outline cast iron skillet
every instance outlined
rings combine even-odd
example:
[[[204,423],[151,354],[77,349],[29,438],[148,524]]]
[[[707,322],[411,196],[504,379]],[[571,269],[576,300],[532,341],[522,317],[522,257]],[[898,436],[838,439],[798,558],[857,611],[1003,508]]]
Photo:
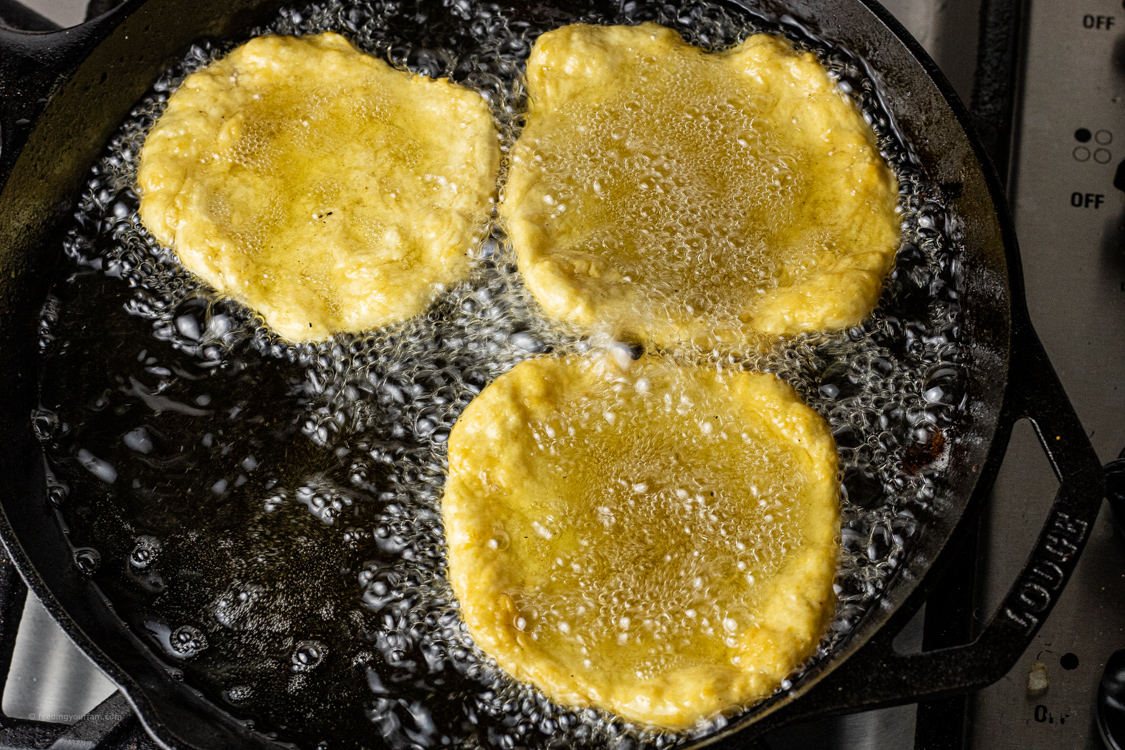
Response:
[[[1103,484],[1101,467],[1028,319],[1016,242],[999,185],[953,91],[927,55],[874,0],[744,0],[748,6],[773,18],[796,17],[811,31],[863,57],[884,89],[887,107],[916,151],[925,173],[947,194],[949,208],[964,223],[964,323],[969,352],[967,388],[971,418],[951,447],[946,493],[880,603],[869,612],[848,641],[791,690],[698,745],[741,748],[765,730],[802,717],[908,701],[982,687],[1010,670],[1046,617],[1075,566],[1101,503]],[[122,623],[98,590],[81,576],[47,503],[42,452],[29,431],[29,416],[37,401],[35,327],[61,247],[56,239],[89,166],[110,135],[162,70],[200,36],[232,37],[278,6],[277,0],[129,0],[114,12],[71,30],[36,34],[0,29],[0,348],[0,379],[6,391],[0,405],[0,537],[24,579],[70,636],[120,685],[153,737],[173,748],[276,747],[169,674],[158,657]],[[1062,484],[1035,547],[1000,608],[972,644],[933,652],[899,655],[891,640],[924,598],[926,588],[985,503],[1015,422],[1023,417],[1031,420]],[[516,0],[520,5],[551,0]]]

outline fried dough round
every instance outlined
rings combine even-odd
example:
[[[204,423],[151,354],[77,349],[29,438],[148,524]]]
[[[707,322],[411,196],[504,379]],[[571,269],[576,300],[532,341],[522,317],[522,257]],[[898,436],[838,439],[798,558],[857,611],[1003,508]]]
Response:
[[[798,51],[781,38],[758,33],[727,52],[707,53],[686,43],[672,30],[648,22],[637,27],[572,25],[543,34],[535,43],[527,65],[529,108],[526,126],[512,152],[510,173],[500,208],[528,286],[549,316],[584,327],[603,327],[665,345],[686,341],[748,341],[763,335],[844,328],[858,323],[873,311],[900,240],[896,178],[880,156],[872,130],[811,53]]]
[[[253,307],[274,331],[293,341],[322,339],[336,332],[360,332],[400,321],[420,312],[444,286],[467,274],[468,254],[487,220],[499,164],[499,145],[493,117],[480,94],[451,82],[405,73],[359,51],[340,35],[327,33],[303,38],[268,36],[253,39],[183,82],[145,141],[138,174],[141,220],[157,240],[173,249],[183,264],[217,290]]]
[[[839,524],[836,446],[825,422],[784,383],[767,374],[720,374],[644,356],[623,370],[597,358],[527,360],[496,380],[471,402],[450,434],[448,475],[442,510],[448,549],[449,578],[474,642],[513,677],[530,682],[561,704],[604,708],[631,720],[675,730],[767,696],[813,652],[833,611]]]

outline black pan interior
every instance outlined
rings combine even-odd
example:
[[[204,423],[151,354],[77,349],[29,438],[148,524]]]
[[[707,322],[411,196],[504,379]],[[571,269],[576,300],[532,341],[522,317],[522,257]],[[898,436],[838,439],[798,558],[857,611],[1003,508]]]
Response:
[[[0,226],[6,240],[0,276],[0,307],[6,320],[0,345],[9,354],[0,365],[11,390],[0,416],[9,450],[0,459],[8,477],[0,501],[17,540],[22,570],[37,571],[31,582],[53,611],[71,619],[101,655],[98,661],[126,686],[146,719],[162,736],[200,747],[240,746],[261,741],[175,680],[135,637],[124,630],[100,594],[80,576],[46,501],[41,457],[28,429],[28,417],[36,403],[35,324],[55,262],[58,230],[73,205],[74,193],[105,140],[162,68],[199,37],[235,38],[256,19],[273,10],[274,3],[195,3],[172,0],[128,4],[129,16],[91,55],[52,99],[20,157],[0,199]],[[838,41],[870,63],[886,92],[886,105],[914,147],[925,171],[941,186],[964,238],[965,323],[972,354],[968,388],[972,418],[963,428],[949,464],[950,489],[881,608],[870,613],[841,654],[860,646],[909,595],[960,521],[989,451],[1006,372],[1010,303],[1004,222],[994,194],[957,115],[927,68],[869,9],[859,3],[805,2],[759,8],[775,19],[787,13],[804,20],[808,32]]]

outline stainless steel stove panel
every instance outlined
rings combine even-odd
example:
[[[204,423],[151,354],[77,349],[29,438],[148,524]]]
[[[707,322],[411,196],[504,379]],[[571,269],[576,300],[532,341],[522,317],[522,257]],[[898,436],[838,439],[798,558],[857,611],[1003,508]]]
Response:
[[[23,4],[62,27],[67,27],[79,24],[84,20],[88,0],[20,0]]]
[[[981,0],[880,0],[883,6],[894,15],[935,61],[966,106],[971,99],[975,70]]]
[[[1115,172],[1125,166],[1125,11],[1121,0],[1031,0],[1028,7],[1027,43],[1012,176],[1013,211],[1022,250],[1028,300],[1033,322],[1102,461],[1112,460],[1125,446],[1125,192],[1113,187]],[[1125,543],[1112,529],[1105,507],[1076,571],[1049,619],[1015,669],[997,684],[976,695],[972,734],[973,748],[1102,749],[1093,718],[1097,685],[1108,654],[1125,646]],[[1057,484],[1029,428],[1017,434],[996,486],[988,521],[983,597],[985,614],[993,612],[1030,548]],[[1028,694],[1028,672],[1037,661],[1046,666],[1049,688],[1041,695]]]

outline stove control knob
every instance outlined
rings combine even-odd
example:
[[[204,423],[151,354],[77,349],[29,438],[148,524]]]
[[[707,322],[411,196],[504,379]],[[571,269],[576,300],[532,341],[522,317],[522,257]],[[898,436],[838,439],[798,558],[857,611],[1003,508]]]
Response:
[[[1108,660],[1099,687],[1097,702],[1097,725],[1103,741],[1109,750],[1125,750],[1125,648],[1112,654]]]

